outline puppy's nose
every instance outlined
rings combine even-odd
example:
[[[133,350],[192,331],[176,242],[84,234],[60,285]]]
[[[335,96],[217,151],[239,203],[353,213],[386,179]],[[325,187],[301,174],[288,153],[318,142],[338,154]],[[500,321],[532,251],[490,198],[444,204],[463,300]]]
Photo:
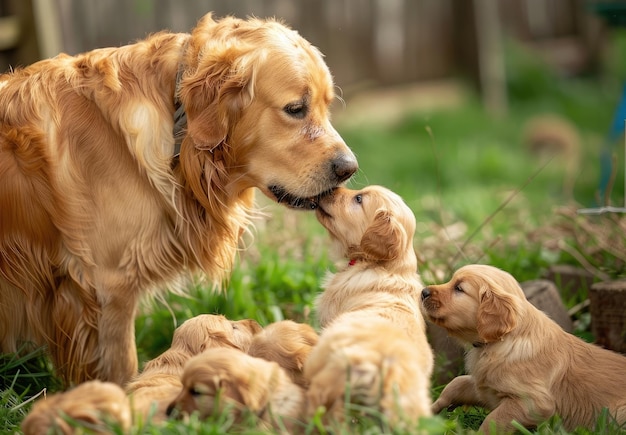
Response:
[[[422,300],[425,300],[431,296],[431,292],[429,288],[427,287],[423,289],[421,295]]]
[[[336,158],[332,162],[332,171],[336,176],[339,183],[347,180],[356,172],[358,168],[358,164],[355,157],[352,155],[343,154]]]

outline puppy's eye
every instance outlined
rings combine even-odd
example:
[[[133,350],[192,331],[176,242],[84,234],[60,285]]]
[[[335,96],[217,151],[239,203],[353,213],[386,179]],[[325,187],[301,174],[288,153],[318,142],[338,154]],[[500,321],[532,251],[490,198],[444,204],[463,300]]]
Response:
[[[361,194],[357,194],[354,198],[354,201],[358,204],[362,204],[362,196]]]
[[[234,330],[238,330],[239,328],[237,327],[239,326],[234,323],[230,324],[232,325],[232,329]]]
[[[202,392],[195,388],[196,387],[192,387],[189,389],[189,393],[190,395],[195,397],[196,396],[202,395]]]
[[[454,287],[455,292],[460,293],[464,293],[464,291],[461,286],[462,285],[458,284]]]
[[[302,119],[306,116],[308,108],[305,104],[301,103],[292,103],[286,105],[283,109],[284,112],[291,117],[298,119]]]

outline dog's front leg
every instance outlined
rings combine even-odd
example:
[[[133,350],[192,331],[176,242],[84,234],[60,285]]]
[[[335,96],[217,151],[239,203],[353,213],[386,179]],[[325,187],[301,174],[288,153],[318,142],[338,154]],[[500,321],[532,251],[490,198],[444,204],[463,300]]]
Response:
[[[481,425],[479,431],[485,434],[493,434],[512,433],[516,431],[515,427],[510,423],[514,420],[526,428],[535,427],[540,422],[550,417],[555,411],[553,406],[548,403],[540,410],[535,406],[530,406],[533,404],[528,399],[508,398],[504,398],[498,405],[485,419]]]
[[[446,386],[437,400],[432,404],[432,409],[433,414],[437,414],[450,405],[485,405],[479,399],[475,383],[471,375],[463,375],[455,378]]]
[[[123,386],[131,377],[137,373],[138,363],[135,340],[134,324],[137,307],[137,293],[133,290],[120,291],[118,287],[113,293],[109,287],[109,293],[101,298],[101,314],[98,324],[98,349],[100,357],[98,364],[97,375],[98,379],[117,383]]]

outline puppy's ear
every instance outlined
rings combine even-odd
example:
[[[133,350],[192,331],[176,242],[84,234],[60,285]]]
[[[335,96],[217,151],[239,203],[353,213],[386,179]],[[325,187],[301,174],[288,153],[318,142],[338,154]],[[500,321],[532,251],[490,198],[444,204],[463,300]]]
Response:
[[[477,317],[477,330],[478,334],[483,341],[487,343],[500,340],[517,326],[519,313],[517,301],[511,296],[492,288],[487,285],[483,285],[479,291],[480,302]]]
[[[397,259],[404,248],[404,239],[406,236],[404,230],[395,217],[388,210],[380,209],[376,213],[373,223],[368,227],[361,240],[360,247],[363,254],[366,260],[381,261],[388,261]]]

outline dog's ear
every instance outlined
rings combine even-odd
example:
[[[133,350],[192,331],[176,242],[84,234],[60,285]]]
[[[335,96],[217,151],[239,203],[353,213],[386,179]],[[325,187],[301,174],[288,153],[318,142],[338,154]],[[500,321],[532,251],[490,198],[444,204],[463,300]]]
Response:
[[[361,250],[366,260],[381,261],[388,261],[397,259],[404,249],[403,242],[406,235],[403,228],[391,212],[385,209],[381,209],[376,212],[375,218],[362,237],[360,245]]]
[[[492,342],[500,340],[517,326],[519,313],[518,305],[514,297],[492,288],[488,285],[484,284],[480,286],[479,295],[479,304],[477,316],[477,331],[480,338],[486,343]]]
[[[251,101],[253,96],[252,85],[253,67],[251,62],[242,62],[242,58],[248,55],[234,45],[208,60],[209,54],[203,55],[197,68],[191,75],[182,79],[180,93],[180,98],[184,106],[187,117],[187,130],[197,149],[207,151],[211,151],[226,140],[229,127],[235,120],[238,113]]]

